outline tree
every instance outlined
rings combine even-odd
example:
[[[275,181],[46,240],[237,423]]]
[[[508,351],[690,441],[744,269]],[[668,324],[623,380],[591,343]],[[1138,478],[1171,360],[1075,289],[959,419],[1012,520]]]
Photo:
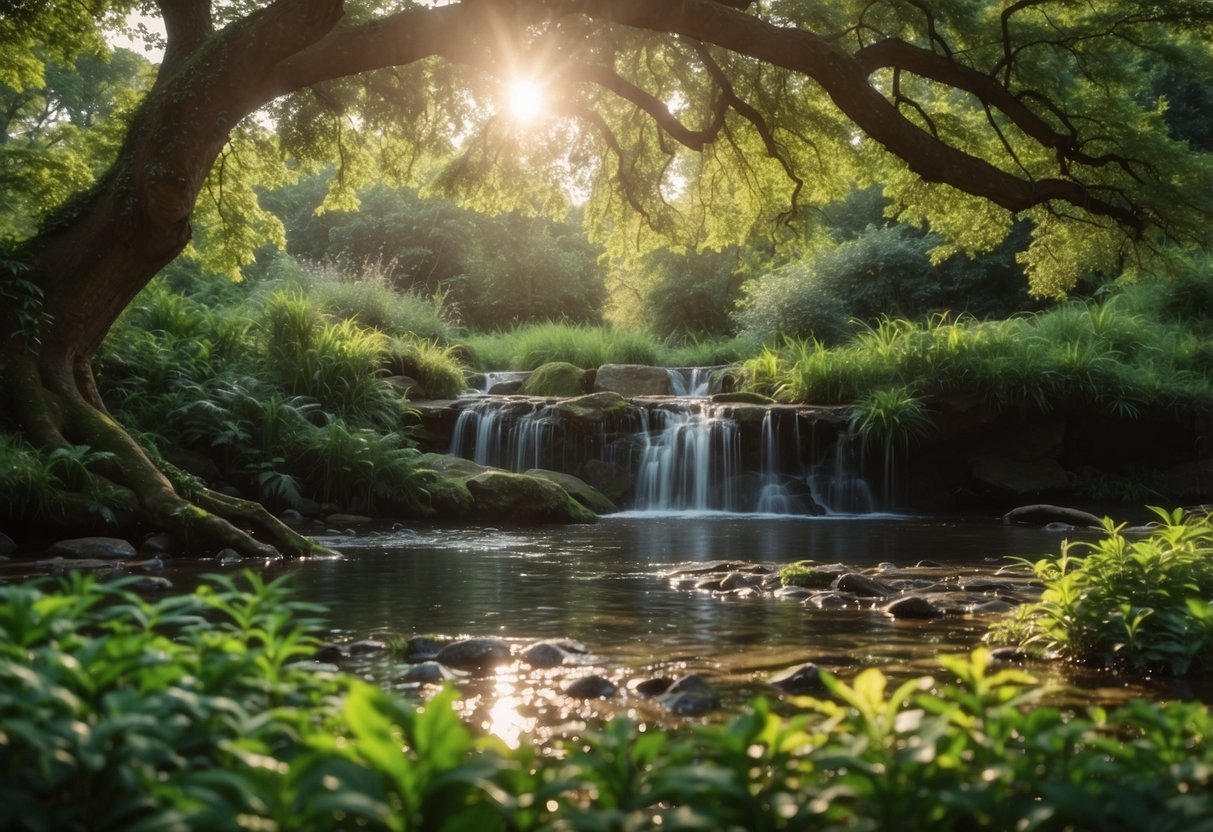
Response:
[[[195,216],[229,229],[197,249],[233,268],[282,229],[258,209],[252,183],[261,176],[283,176],[279,151],[305,166],[336,158],[341,172],[327,201],[338,208],[371,179],[420,180],[479,206],[533,212],[557,212],[584,193],[591,227],[642,249],[670,237],[719,247],[863,184],[880,183],[906,220],[927,224],[961,250],[988,249],[1006,234],[1016,216],[1035,224],[1025,263],[1038,292],[1060,294],[1083,270],[1121,264],[1148,267],[1174,245],[1207,239],[1212,195],[1209,159],[1168,134],[1158,105],[1141,97],[1159,66],[1180,66],[1189,77],[1210,77],[1213,3],[1203,0],[1126,3],[1121,0],[883,0],[766,0],[474,0],[438,5],[360,0],[85,0],[75,3],[16,0],[0,20],[0,80],[18,92],[42,83],[46,59],[65,65],[81,53],[103,51],[98,25],[137,8],[160,14],[166,47],[156,80],[131,116],[112,163],[89,189],[58,205],[35,233],[18,239],[3,255],[0,385],[5,425],[45,448],[86,445],[105,455],[95,473],[129,492],[148,524],[179,529],[187,522],[198,537],[252,553],[309,546],[255,507],[205,491],[184,498],[103,408],[89,362],[113,320],[157,271],[188,248]],[[513,127],[492,103],[502,84],[520,73],[549,88],[555,115],[539,129]]]

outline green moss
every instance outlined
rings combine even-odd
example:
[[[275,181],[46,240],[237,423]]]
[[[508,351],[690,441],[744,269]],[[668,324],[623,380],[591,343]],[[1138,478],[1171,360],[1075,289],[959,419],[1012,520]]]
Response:
[[[543,365],[534,371],[524,384],[521,391],[524,395],[567,397],[580,395],[585,392],[585,374],[583,370],[567,362],[552,362]]]
[[[816,564],[812,561],[802,560],[785,566],[780,570],[779,575],[782,585],[816,589],[825,589],[831,586],[836,576],[832,574],[820,572],[814,568]]]

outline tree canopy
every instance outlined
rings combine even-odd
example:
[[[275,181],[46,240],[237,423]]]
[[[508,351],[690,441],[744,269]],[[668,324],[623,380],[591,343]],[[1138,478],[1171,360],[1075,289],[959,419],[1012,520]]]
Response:
[[[1210,239],[1213,167],[1200,134],[1203,80],[1213,76],[1213,0],[835,0],[464,0],[442,4],[401,0],[110,0],[15,0],[0,16],[0,76],[7,112],[3,153],[25,155],[2,179],[0,318],[0,415],[40,446],[84,443],[113,455],[108,473],[161,522],[191,508],[105,413],[93,382],[90,358],[119,314],[162,267],[187,250],[233,275],[265,241],[284,242],[282,222],[261,207],[258,190],[328,164],[337,167],[324,207],[351,209],[366,186],[412,184],[491,211],[560,215],[581,203],[588,226],[616,257],[658,248],[721,249],[792,224],[801,235],[819,221],[816,209],[859,187],[880,186],[893,214],[939,235],[932,257],[994,249],[1019,222],[1028,224],[1031,242],[1020,257],[1036,294],[1062,296],[1083,273],[1163,270],[1171,254]],[[54,71],[63,66],[104,85],[106,73],[143,71],[108,54],[104,36],[133,12],[160,17],[164,56],[139,93],[105,113],[79,113]],[[248,513],[211,495],[201,501],[214,513]],[[526,111],[510,109],[511,90],[532,90]],[[208,518],[200,524],[220,538],[248,546]],[[1183,106],[1169,118],[1169,94]]]

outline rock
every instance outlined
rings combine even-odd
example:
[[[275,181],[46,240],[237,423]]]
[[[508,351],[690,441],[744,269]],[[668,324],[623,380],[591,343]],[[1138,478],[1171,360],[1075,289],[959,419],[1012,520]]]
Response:
[[[590,675],[575,680],[565,687],[564,693],[569,696],[580,699],[609,698],[614,696],[618,690],[617,686],[609,680],[599,675]]]
[[[387,645],[383,641],[372,639],[364,639],[348,644],[345,648],[349,655],[353,656],[360,655],[369,655],[381,652],[387,649]]]
[[[435,684],[457,678],[456,674],[444,667],[436,661],[426,661],[406,667],[399,680],[406,682]]]
[[[710,401],[717,404],[772,405],[776,403],[774,399],[759,393],[747,391],[717,393],[710,396]]]
[[[850,603],[847,599],[835,592],[818,592],[805,599],[804,604],[810,606],[822,609],[845,607]]]
[[[802,600],[811,596],[813,592],[807,588],[796,586],[784,586],[774,590],[774,596],[782,598],[788,598],[796,600]]]
[[[241,562],[243,559],[235,549],[227,548],[222,550],[217,554],[217,558],[220,564],[227,565]]]
[[[669,373],[665,368],[642,365],[626,364],[605,364],[598,368],[595,383],[595,391],[603,391],[614,392],[626,398],[656,395],[661,396],[670,395],[672,391]]]
[[[746,588],[753,588],[762,586],[766,576],[762,574],[748,573],[734,571],[727,574],[719,583],[719,588],[724,591],[731,591]]]
[[[989,651],[990,658],[995,662],[1002,663],[1023,664],[1031,658],[1029,654],[1018,647],[1010,646],[1003,646],[994,648]]]
[[[122,539],[106,537],[83,537],[56,542],[48,549],[47,554],[53,557],[61,557],[69,559],[97,559],[108,560],[129,559],[135,557],[136,551],[133,545]]]
[[[166,592],[173,589],[173,584],[169,579],[157,576],[141,576],[131,584],[136,590],[151,592]]]
[[[509,662],[511,655],[508,645],[504,642],[497,639],[485,638],[472,638],[455,642],[442,648],[435,657],[438,662],[449,667],[470,670],[485,670]]]
[[[521,394],[529,396],[562,397],[574,397],[585,393],[585,371],[567,362],[550,362],[540,366],[527,378],[521,388]]]
[[[698,716],[721,707],[720,697],[707,681],[697,674],[692,674],[680,678],[664,693],[656,698],[671,713],[681,716]]]
[[[721,579],[717,578],[706,578],[694,582],[693,589],[703,591],[711,591],[713,592],[722,590]]]
[[[474,501],[476,518],[524,523],[595,523],[598,516],[577,502],[562,488],[547,480],[494,470],[488,470],[467,480],[465,484]]]
[[[526,475],[535,477],[549,481],[562,488],[580,504],[597,514],[608,514],[618,511],[617,505],[599,491],[581,479],[570,474],[542,469],[532,469],[525,471]]]
[[[969,579],[961,584],[961,589],[967,592],[1014,592],[1016,588],[1013,584],[1007,582],[989,578],[979,578]]]
[[[490,395],[503,396],[519,394],[522,390],[524,383],[523,378],[493,383],[486,392]]]
[[[549,641],[542,641],[525,648],[521,656],[522,660],[534,667],[548,668],[562,665],[572,657],[570,653],[557,644]]]
[[[136,569],[146,572],[154,572],[161,571],[165,568],[162,560],[158,557],[154,557],[142,561],[138,561],[127,564],[128,568]]]
[[[331,527],[343,528],[348,526],[365,525],[373,522],[373,518],[368,516],[345,513],[335,513],[329,515],[324,518],[324,522]]]
[[[624,413],[628,407],[628,401],[618,393],[603,391],[571,398],[557,403],[557,409],[562,419],[583,429],[592,429],[601,427],[610,417]]]
[[[326,663],[335,663],[347,657],[346,654],[342,648],[334,644],[325,644],[318,648],[314,655],[314,659],[319,662]]]
[[[771,685],[793,695],[804,695],[824,691],[825,688],[821,678],[821,671],[819,667],[811,662],[774,678],[770,681]]]
[[[839,577],[836,584],[836,589],[840,592],[844,592],[863,597],[873,597],[877,598],[893,596],[897,594],[897,590],[892,586],[859,573],[846,573]]]
[[[1039,494],[1065,489],[1069,484],[1069,478],[1064,468],[1054,459],[1019,460],[992,455],[975,457],[972,462],[972,475],[974,479],[998,491],[1015,495]]]
[[[637,682],[634,686],[634,690],[639,694],[646,697],[653,697],[663,694],[669,690],[674,680],[668,677],[658,677]]]
[[[173,535],[165,533],[159,533],[148,536],[141,544],[139,551],[143,553],[168,554],[179,549],[179,545],[176,539]]]
[[[416,663],[433,660],[437,658],[443,646],[431,637],[411,637],[406,644],[405,656],[406,661]]]
[[[279,517],[284,523],[288,524],[298,523],[304,519],[303,515],[297,510],[293,508],[287,508],[280,513]]]
[[[903,618],[926,619],[940,617],[944,613],[928,599],[920,595],[907,595],[896,599],[883,607],[881,611],[895,618]]]
[[[633,496],[635,483],[631,473],[625,468],[617,464],[590,459],[583,463],[579,470],[579,478],[601,493],[615,505],[623,505],[629,502]]]
[[[15,541],[0,531],[0,557],[8,557],[16,553],[17,547]]]
[[[1102,519],[1093,514],[1076,509],[1047,504],[1034,504],[1016,508],[1004,514],[1003,522],[1042,526],[1052,523],[1062,523],[1084,528],[1102,529]]]

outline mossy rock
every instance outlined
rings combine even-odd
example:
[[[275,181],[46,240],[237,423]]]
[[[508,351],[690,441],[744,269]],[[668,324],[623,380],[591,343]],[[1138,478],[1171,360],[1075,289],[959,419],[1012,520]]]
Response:
[[[597,515],[577,502],[559,485],[544,479],[492,469],[467,480],[466,485],[475,502],[474,514],[477,519],[522,523],[597,523]]]
[[[578,396],[585,392],[585,371],[567,362],[551,362],[541,366],[534,371],[522,386],[522,394],[530,396],[569,397]]]
[[[557,406],[560,416],[572,423],[593,426],[601,425],[608,417],[625,412],[628,407],[628,400],[616,393],[610,392],[599,392],[580,396],[560,402]]]
[[[618,511],[618,506],[601,492],[576,476],[565,473],[543,469],[532,469],[527,471],[526,475],[540,478],[556,484],[562,488],[579,503],[599,515],[612,513]]]
[[[433,473],[434,481],[427,485],[436,517],[445,520],[491,520],[495,522],[530,523],[594,523],[598,517],[551,480],[529,475],[516,474],[480,465],[472,461],[449,455],[425,454],[421,463]]]
[[[782,568],[779,573],[780,581],[783,586],[792,586],[810,589],[827,589],[831,587],[838,576],[834,572],[821,571],[815,568],[818,565],[811,561],[802,560],[788,565]]]

